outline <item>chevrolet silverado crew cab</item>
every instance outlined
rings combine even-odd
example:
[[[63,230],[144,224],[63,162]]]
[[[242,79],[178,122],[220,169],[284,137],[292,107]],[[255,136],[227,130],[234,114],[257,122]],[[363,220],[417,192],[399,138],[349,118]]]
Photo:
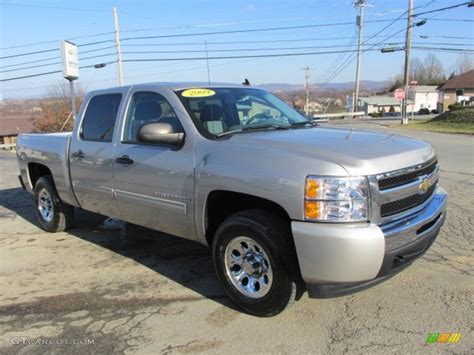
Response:
[[[17,146],[21,185],[34,194],[35,208],[39,222],[46,231],[57,232],[72,226],[74,208],[84,209],[211,246],[217,278],[228,296],[244,311],[259,316],[270,316],[279,313],[305,290],[313,297],[332,297],[356,291],[385,280],[410,264],[427,250],[436,238],[446,217],[447,194],[438,184],[439,170],[436,152],[429,143],[393,134],[322,127],[302,116],[271,94],[263,90],[247,86],[186,84],[141,84],[91,92],[85,98],[71,133],[19,135]]]

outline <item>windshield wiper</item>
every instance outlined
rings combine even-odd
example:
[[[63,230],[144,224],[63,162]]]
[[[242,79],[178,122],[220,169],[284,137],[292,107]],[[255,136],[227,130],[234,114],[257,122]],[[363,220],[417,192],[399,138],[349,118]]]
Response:
[[[304,125],[309,125],[313,127],[318,125],[317,123],[311,120],[312,121],[305,121],[292,123],[290,126],[291,128],[295,127],[306,126]]]
[[[269,124],[271,125],[248,126],[247,126],[237,129],[221,133],[217,135],[218,138],[229,135],[248,131],[254,131],[270,129],[281,130],[286,130],[290,129],[291,126],[287,126],[274,124]]]

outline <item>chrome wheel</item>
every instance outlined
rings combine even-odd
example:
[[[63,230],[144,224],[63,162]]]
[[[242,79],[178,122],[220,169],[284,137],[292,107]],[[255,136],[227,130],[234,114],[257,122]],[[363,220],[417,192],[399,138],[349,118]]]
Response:
[[[237,290],[246,296],[255,299],[264,297],[270,290],[273,282],[273,275],[269,257],[263,247],[253,240],[247,237],[240,236],[233,239],[227,246],[225,252],[225,267],[227,276]]]
[[[38,210],[39,210],[42,217],[47,223],[49,223],[53,220],[54,216],[54,210],[53,201],[51,196],[49,192],[44,188],[39,192],[38,197]]]

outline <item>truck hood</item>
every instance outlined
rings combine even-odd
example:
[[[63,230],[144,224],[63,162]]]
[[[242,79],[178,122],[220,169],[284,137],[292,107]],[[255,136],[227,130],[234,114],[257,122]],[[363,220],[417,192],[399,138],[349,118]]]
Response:
[[[362,130],[314,127],[316,128],[295,129],[280,131],[270,131],[248,132],[231,136],[230,141],[236,144],[265,147],[269,149],[280,150],[288,154],[303,155],[338,164],[342,166],[351,176],[362,175],[372,175],[396,170],[422,163],[434,157],[436,153],[431,144],[424,141],[389,133],[366,131]]]

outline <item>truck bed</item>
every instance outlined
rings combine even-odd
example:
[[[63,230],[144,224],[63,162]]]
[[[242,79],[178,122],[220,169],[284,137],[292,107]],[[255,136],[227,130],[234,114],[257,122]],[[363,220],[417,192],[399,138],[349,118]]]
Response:
[[[77,206],[72,190],[69,169],[69,148],[72,132],[63,132],[65,133],[20,134],[17,140],[17,154],[21,177],[27,190],[32,191],[34,187],[34,177],[30,173],[36,164],[41,164],[47,167],[50,171],[59,195],[64,202],[72,205]]]

